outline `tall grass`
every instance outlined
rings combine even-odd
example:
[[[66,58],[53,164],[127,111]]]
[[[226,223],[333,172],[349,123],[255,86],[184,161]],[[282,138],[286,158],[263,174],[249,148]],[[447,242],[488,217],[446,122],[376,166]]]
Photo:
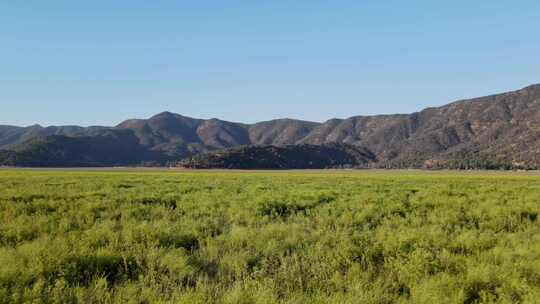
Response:
[[[390,173],[207,173],[64,172],[0,171],[0,303],[366,303],[538,303],[540,296],[540,177],[511,175]]]

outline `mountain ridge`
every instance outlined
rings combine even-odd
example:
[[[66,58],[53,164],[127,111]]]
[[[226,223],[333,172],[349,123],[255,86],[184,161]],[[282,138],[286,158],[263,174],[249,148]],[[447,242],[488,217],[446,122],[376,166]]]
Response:
[[[165,111],[146,119],[128,119],[113,127],[94,127],[60,126],[42,127],[38,125],[26,127],[0,126],[0,149],[13,150],[34,138],[51,136],[86,137],[98,136],[108,130],[125,130],[120,137],[133,136],[137,138],[141,155],[154,155],[157,162],[173,161],[209,152],[246,146],[272,146],[346,144],[364,148],[372,152],[378,160],[380,167],[455,167],[460,157],[475,158],[474,163],[460,162],[464,168],[480,163],[512,168],[538,168],[540,161],[540,83],[515,91],[470,99],[461,99],[440,107],[431,107],[409,114],[388,114],[368,116],[353,116],[343,119],[333,118],[323,122],[317,122],[285,118],[248,124],[217,119],[203,119],[193,118]]]

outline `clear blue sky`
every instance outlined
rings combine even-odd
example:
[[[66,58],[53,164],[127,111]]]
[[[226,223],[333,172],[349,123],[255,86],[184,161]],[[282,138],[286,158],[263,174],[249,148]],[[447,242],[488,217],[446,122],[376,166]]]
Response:
[[[218,117],[223,119],[246,122],[288,117],[320,121],[335,117],[417,111],[425,107],[441,105],[457,99],[478,96],[515,89],[540,81],[540,1],[511,1],[413,1],[394,0],[376,1],[247,1],[168,1],[130,0],[54,1],[0,1],[0,124],[26,125],[35,123],[49,124],[113,125],[126,118],[147,117],[165,110],[202,118]]]

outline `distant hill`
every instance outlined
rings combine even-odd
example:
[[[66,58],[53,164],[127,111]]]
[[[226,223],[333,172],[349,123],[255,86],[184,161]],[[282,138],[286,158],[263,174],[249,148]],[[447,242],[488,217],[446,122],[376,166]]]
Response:
[[[161,152],[174,157],[184,157],[211,150],[249,144],[250,140],[247,130],[247,125],[223,121],[216,119],[205,120],[192,118],[168,112],[164,112],[147,119],[135,119],[124,121],[116,127],[120,129],[132,130],[139,140],[142,145],[152,150]]]
[[[368,167],[370,163],[376,162],[376,157],[370,151],[366,149],[345,144],[332,144],[316,145],[300,144],[298,145],[274,146],[249,146],[206,153],[181,161],[178,165],[186,168],[203,169],[213,169],[217,168],[224,169],[310,169]]]
[[[14,147],[13,149],[0,151],[0,160],[3,165],[14,166],[47,167],[80,167],[103,166],[131,165],[147,161],[162,161],[163,157],[157,154],[147,150],[139,144],[138,138],[134,136],[132,132],[124,130],[104,130],[92,136],[81,136],[73,137],[62,135],[54,135],[43,137],[36,137]]]
[[[35,126],[26,127],[0,126],[0,160],[0,164],[22,164],[19,160],[24,159],[26,164],[49,166],[53,160],[61,165],[63,161],[47,152],[53,141],[58,152],[64,149],[71,159],[84,163],[91,159],[93,164],[135,164],[152,160],[162,164],[213,151],[244,146],[274,146],[346,144],[361,148],[371,152],[378,159],[372,166],[390,168],[540,168],[540,85],[533,85],[517,91],[455,102],[442,107],[430,108],[410,114],[367,116],[356,116],[345,119],[332,119],[322,123],[288,119],[281,119],[253,124],[246,124],[213,119],[197,119],[167,112],[160,113],[148,119],[135,119],[127,120],[114,127],[94,127],[86,128],[74,126],[47,127]],[[101,150],[95,146],[103,141],[104,132],[117,135],[109,139],[107,147]],[[95,150],[76,149],[77,143],[93,146]],[[102,162],[102,151],[108,151],[110,156],[106,162]],[[124,151],[124,147],[129,147],[129,151]],[[108,149],[117,149],[120,153]]]
[[[18,127],[14,126],[0,125],[0,149],[5,149],[16,145],[37,137],[42,137],[54,135],[74,136],[83,135],[90,135],[94,132],[101,130],[108,128],[96,126],[87,128],[78,126],[55,126],[43,127],[39,125],[35,125],[27,127]]]

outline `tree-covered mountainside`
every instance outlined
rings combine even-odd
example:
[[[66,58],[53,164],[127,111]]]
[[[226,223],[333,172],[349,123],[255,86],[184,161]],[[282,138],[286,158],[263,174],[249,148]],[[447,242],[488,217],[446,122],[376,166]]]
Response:
[[[345,144],[334,144],[316,145],[301,144],[297,145],[277,146],[249,146],[218,151],[203,154],[181,161],[178,165],[183,167],[201,169],[221,168],[224,169],[305,169],[338,168],[367,167],[376,160],[375,156],[369,150]]]
[[[323,123],[286,119],[281,119],[251,124],[229,122],[217,119],[196,119],[165,111],[148,119],[129,119],[114,127],[92,127],[86,128],[74,126],[52,127],[33,126],[24,128],[9,126],[0,126],[0,150],[8,150],[0,153],[0,164],[48,166],[53,163],[62,164],[63,159],[48,152],[51,140],[55,141],[55,149],[69,155],[70,163],[85,162],[90,158],[96,166],[114,163],[135,164],[149,160],[159,162],[178,160],[209,152],[245,146],[271,146],[347,144],[362,148],[376,156],[377,163],[372,166],[387,168],[516,168],[533,169],[540,168],[540,85],[533,85],[517,91],[473,99],[458,101],[441,107],[433,108],[410,114],[367,116],[357,116],[346,119],[331,119]],[[112,138],[104,148],[98,148],[103,132],[121,132],[126,135]],[[75,147],[80,143],[91,142],[96,155],[88,155],[88,149]],[[107,161],[102,163],[98,151],[109,151]],[[125,136],[130,136],[129,145],[122,141]],[[108,150],[115,146],[118,152]]]

